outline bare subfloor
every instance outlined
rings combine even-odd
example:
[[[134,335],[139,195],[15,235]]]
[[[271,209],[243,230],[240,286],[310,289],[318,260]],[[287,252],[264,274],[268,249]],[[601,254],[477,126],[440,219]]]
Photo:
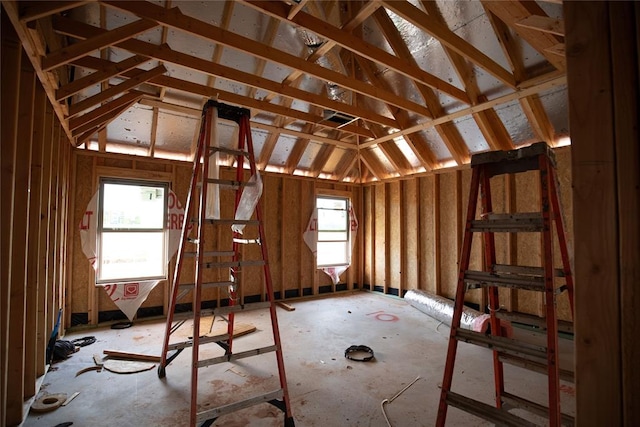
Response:
[[[412,307],[400,299],[367,292],[354,292],[331,297],[293,302],[296,310],[290,312],[277,308],[291,402],[296,426],[387,426],[381,408],[382,399],[390,399],[418,376],[419,380],[385,407],[392,426],[433,426],[436,416],[448,340],[449,328]],[[24,425],[52,427],[64,422],[73,422],[73,426],[188,426],[190,390],[190,350],[183,351],[167,368],[166,378],[159,380],[156,369],[134,374],[117,374],[104,370],[87,372],[76,377],[76,372],[94,365],[93,356],[107,349],[160,355],[165,323],[136,321],[133,327],[124,330],[96,329],[66,335],[65,340],[94,334],[98,342],[85,347],[65,361],[56,364],[46,376],[40,393],[80,393],[72,402],[49,413],[30,413]],[[201,408],[211,408],[278,388],[278,377],[274,353],[200,369],[199,386]],[[459,349],[452,390],[490,404],[494,396],[491,351],[461,342]],[[509,392],[544,404],[547,398],[546,376],[505,364],[505,388]],[[219,418],[214,425],[229,427],[244,426],[283,426],[283,415],[277,408],[265,403]],[[253,323],[258,331],[234,340],[234,352],[255,348],[273,343],[267,310],[236,315],[236,322]],[[485,426],[489,423],[451,407],[446,421],[449,426]],[[370,362],[349,361],[344,356],[345,349],[354,344],[367,345],[375,351],[375,360]],[[563,412],[574,415],[574,386],[564,383],[561,387]],[[222,350],[215,343],[201,347],[201,358],[222,355]],[[535,339],[532,332],[517,331]],[[562,344],[570,349],[571,341]],[[543,420],[531,418],[543,425]]]

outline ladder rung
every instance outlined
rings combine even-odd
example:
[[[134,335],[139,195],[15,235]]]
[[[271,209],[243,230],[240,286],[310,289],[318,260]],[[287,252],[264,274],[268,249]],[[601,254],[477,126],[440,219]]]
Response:
[[[533,358],[534,361],[546,360],[547,356],[546,347],[514,340],[506,337],[494,336],[458,328],[456,332],[456,339],[473,344],[486,347],[495,351],[500,351],[529,359]]]
[[[537,424],[531,422],[510,413],[503,409],[497,408],[487,404],[450,391],[447,391],[446,403],[455,407],[501,426],[526,427],[537,427]]]
[[[222,189],[238,189],[244,186],[245,187],[255,186],[257,184],[254,182],[230,180],[209,178],[206,180],[207,184],[216,184],[220,185]],[[201,187],[202,183],[198,183],[198,186]]]
[[[202,289],[206,288],[230,286],[234,285],[234,282],[226,281],[222,281],[224,282],[213,282],[203,283],[200,285]],[[193,288],[196,285],[193,283],[188,283],[184,284],[180,284],[179,286],[180,288],[189,289]]]
[[[229,313],[233,313],[249,311],[267,308],[271,307],[271,302],[262,302],[246,304],[241,304],[230,306],[221,307],[213,310],[216,315],[224,315]]]
[[[259,238],[257,239],[249,239],[233,238],[233,242],[235,243],[242,244],[261,244],[261,242]]]
[[[485,286],[497,286],[522,289],[537,291],[545,291],[545,283],[543,277],[527,276],[507,273],[503,274],[481,271],[476,271],[466,270],[464,277],[465,282],[470,285],[475,285],[476,287]]]
[[[208,147],[210,155],[215,153],[218,152],[235,156],[243,156],[248,157],[249,153],[246,151],[221,147],[214,146],[210,146]]]
[[[200,368],[220,363],[232,361],[248,357],[269,353],[274,351],[278,348],[275,344],[270,346],[264,347],[245,351],[231,354],[198,361],[198,367]]]
[[[503,310],[495,312],[498,318],[528,325],[532,325],[543,329],[547,329],[547,319],[533,315],[521,313],[501,311]],[[557,320],[557,329],[558,331],[572,334],[574,332],[573,327],[573,323],[571,322],[561,320]]]
[[[518,408],[523,409],[540,416],[548,418],[549,416],[549,408],[545,406],[514,395],[503,391],[502,396],[502,402]],[[561,414],[561,423],[565,426],[573,426],[575,422],[574,418],[572,416],[565,414]]]
[[[493,264],[493,271],[497,273],[502,273],[517,274],[527,276],[544,277],[544,267],[527,266],[523,266],[502,264]],[[554,275],[557,277],[564,277],[565,275],[563,270],[559,268],[554,268]]]
[[[209,336],[203,336],[199,338],[199,345],[207,344],[213,342],[225,341],[229,339],[229,334],[221,334],[223,335]],[[167,348],[169,351],[181,349],[191,347],[193,344],[193,338],[186,341],[169,344]]]
[[[207,251],[203,252],[203,257],[230,257],[235,255],[235,252],[231,251]],[[197,252],[185,252],[183,257],[192,258],[193,258],[197,256]]]
[[[532,213],[488,214],[486,219],[477,220],[473,220],[471,226],[471,231],[476,232],[537,232],[542,231],[543,225],[543,218],[541,212],[534,212]]]
[[[499,353],[499,357],[500,361],[516,366],[546,375],[548,374],[548,370],[546,362],[530,360],[508,354],[504,353]],[[572,371],[564,369],[559,369],[559,377],[561,380],[573,383],[574,381],[574,374]]]
[[[233,312],[250,311],[260,309],[269,308],[272,303],[268,302],[262,302],[239,305],[227,306],[210,309],[202,309],[200,312],[200,317],[223,315],[229,313]],[[176,321],[184,319],[191,319],[195,316],[193,311],[187,311],[185,312],[175,313],[174,318]]]
[[[228,219],[208,219],[204,220],[209,224],[214,225],[259,225],[260,222],[257,220],[248,220]],[[194,219],[194,222],[197,222],[197,219]]]
[[[264,260],[250,260],[246,261],[240,261],[218,262],[205,262],[201,264],[205,268],[223,268],[244,267],[257,266],[261,266],[265,265]]]
[[[263,394],[259,395],[240,401],[232,403],[198,413],[197,416],[197,424],[212,419],[216,419],[222,415],[234,412],[258,404],[268,402],[272,400],[283,398],[283,389],[279,389]]]

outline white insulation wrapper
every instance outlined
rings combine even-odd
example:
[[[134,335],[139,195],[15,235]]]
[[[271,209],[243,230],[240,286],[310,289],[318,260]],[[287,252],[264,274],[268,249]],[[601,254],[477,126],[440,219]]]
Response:
[[[206,210],[205,215],[206,219],[220,219],[220,190],[218,184],[208,184],[207,189]],[[213,108],[212,117],[213,115],[210,132],[210,140],[206,142],[207,146],[219,147],[219,142],[217,138],[217,131],[218,117],[217,108]],[[209,163],[208,168],[208,178],[213,179],[219,179],[219,153],[215,151],[208,159]]]
[[[447,298],[429,293],[421,290],[410,290],[405,294],[404,299],[411,305],[429,316],[450,326],[452,321],[454,306],[454,302]],[[477,332],[486,333],[490,324],[490,315],[478,311],[468,307],[463,307],[460,327]],[[510,337],[512,334],[512,328],[509,321],[500,320],[501,328],[504,336]]]

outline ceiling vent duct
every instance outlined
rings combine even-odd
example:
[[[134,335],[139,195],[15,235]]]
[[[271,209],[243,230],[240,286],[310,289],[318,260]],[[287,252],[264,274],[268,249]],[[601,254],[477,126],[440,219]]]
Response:
[[[336,123],[342,126],[346,125],[358,119],[357,117],[354,117],[344,113],[325,109],[323,112],[323,116],[324,120]]]

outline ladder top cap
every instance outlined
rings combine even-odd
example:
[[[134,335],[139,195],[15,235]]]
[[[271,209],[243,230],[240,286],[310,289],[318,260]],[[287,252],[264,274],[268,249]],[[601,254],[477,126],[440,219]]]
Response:
[[[233,121],[239,124],[241,119],[245,116],[250,117],[250,110],[246,108],[243,108],[222,103],[215,100],[209,99],[203,108],[203,115],[208,108],[217,108],[218,112],[218,117],[222,119]]]
[[[550,147],[544,142],[538,142],[519,149],[505,151],[503,150],[499,150],[475,154],[471,157],[471,166],[473,167],[482,164],[515,161],[525,158],[534,157],[544,154],[548,156],[553,163],[555,163],[555,156]]]

